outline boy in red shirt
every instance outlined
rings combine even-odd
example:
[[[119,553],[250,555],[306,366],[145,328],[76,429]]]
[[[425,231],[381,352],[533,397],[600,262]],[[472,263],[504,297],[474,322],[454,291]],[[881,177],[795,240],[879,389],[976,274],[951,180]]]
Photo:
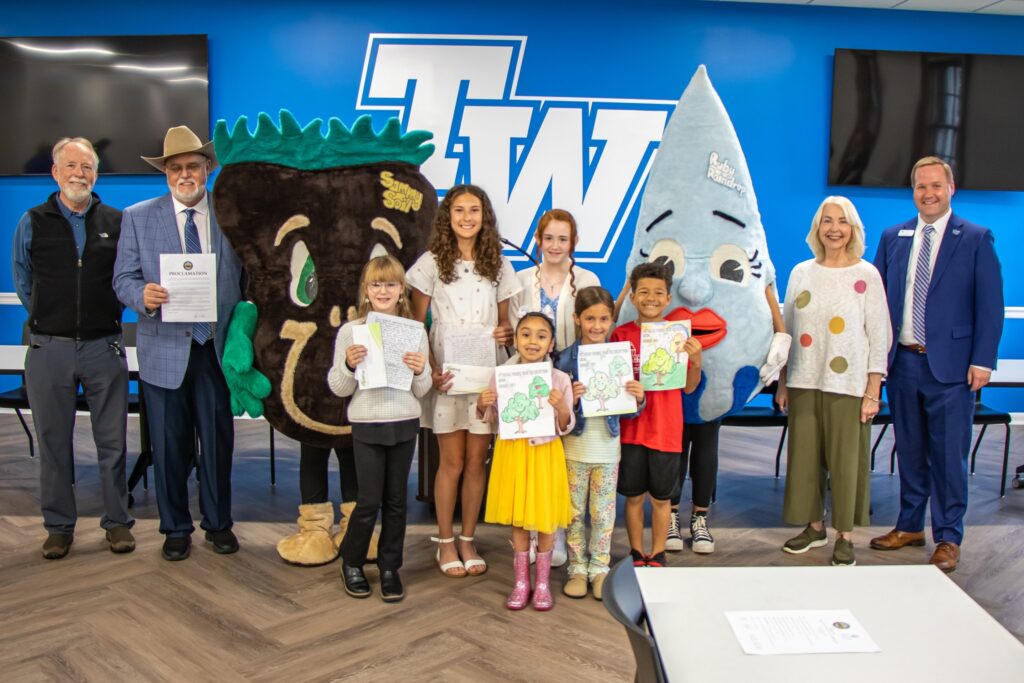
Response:
[[[625,508],[627,532],[634,566],[666,567],[665,543],[671,509],[670,501],[679,489],[683,430],[682,391],[676,389],[664,391],[648,391],[646,409],[635,418],[621,418],[621,456],[617,491],[627,499]],[[664,312],[671,301],[671,275],[666,268],[656,263],[644,263],[635,267],[630,275],[630,299],[639,314],[637,320],[617,326],[609,341],[628,341],[632,348],[634,378],[639,379],[641,323],[664,321]],[[701,345],[691,336],[685,343],[684,349],[689,355],[685,391],[690,394],[699,384],[701,373]],[[651,502],[652,551],[650,555],[643,554],[643,505],[648,496]]]

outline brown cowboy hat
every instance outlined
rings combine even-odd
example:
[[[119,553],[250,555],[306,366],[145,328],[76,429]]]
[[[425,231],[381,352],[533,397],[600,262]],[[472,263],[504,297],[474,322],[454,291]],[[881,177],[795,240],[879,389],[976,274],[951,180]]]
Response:
[[[211,162],[211,172],[218,167],[218,161],[215,154],[213,141],[203,144],[198,136],[186,126],[178,126],[169,129],[165,135],[163,147],[163,155],[156,157],[140,157],[145,161],[163,173],[165,161],[169,158],[179,154],[192,153],[198,153],[207,157]]]

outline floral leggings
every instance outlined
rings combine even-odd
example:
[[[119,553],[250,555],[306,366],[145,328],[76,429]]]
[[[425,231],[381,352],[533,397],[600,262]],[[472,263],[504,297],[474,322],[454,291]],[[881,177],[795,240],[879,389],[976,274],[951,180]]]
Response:
[[[566,460],[568,483],[573,516],[566,532],[569,559],[568,576],[586,576],[591,579],[609,571],[611,539],[616,515],[616,487],[618,475],[618,464],[592,464]],[[586,517],[588,496],[591,521],[591,533],[588,545],[586,535]]]

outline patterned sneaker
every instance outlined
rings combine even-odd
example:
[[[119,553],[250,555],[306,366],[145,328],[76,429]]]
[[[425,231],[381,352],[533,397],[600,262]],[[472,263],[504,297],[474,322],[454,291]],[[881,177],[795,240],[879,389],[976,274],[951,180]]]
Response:
[[[692,547],[693,551],[699,554],[709,554],[714,552],[714,539],[708,528],[706,513],[696,513],[691,515],[690,526],[690,532],[692,540]]]
[[[678,517],[678,511],[673,509],[670,513],[669,526],[666,539],[665,548],[668,551],[677,552],[683,550],[684,546],[679,530]]]
[[[668,567],[666,553],[663,551],[656,554],[648,556],[646,562],[646,566],[651,567]]]
[[[856,565],[853,542],[842,538],[838,538],[836,541],[832,558],[832,566],[852,566]]]
[[[642,552],[635,549],[631,549],[630,553],[632,561],[634,567],[642,567],[647,566],[647,558]]]
[[[791,554],[801,554],[811,549],[823,546],[827,544],[827,533],[823,527],[820,531],[814,530],[812,526],[808,525],[800,534],[786,541],[782,550]]]

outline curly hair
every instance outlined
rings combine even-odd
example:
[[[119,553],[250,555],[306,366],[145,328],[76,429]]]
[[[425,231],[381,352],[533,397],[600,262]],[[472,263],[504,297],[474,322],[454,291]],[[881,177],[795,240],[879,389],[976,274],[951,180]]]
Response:
[[[446,284],[450,284],[457,279],[456,264],[461,258],[456,237],[451,227],[451,205],[458,197],[469,193],[481,201],[483,214],[481,228],[477,234],[473,250],[474,272],[496,284],[500,279],[502,267],[502,250],[496,217],[491,203],[486,193],[478,186],[463,183],[448,190],[439,206],[435,217],[429,249],[433,254],[437,265],[439,279]]]
[[[545,231],[550,223],[555,220],[566,223],[570,226],[569,245],[569,256],[570,260],[569,279],[573,298],[577,295],[574,272],[575,264],[575,247],[578,240],[578,230],[576,222],[571,213],[565,210],[555,208],[544,212],[538,220],[535,237],[538,261],[541,260],[541,245]],[[536,272],[536,278],[538,289],[540,286],[540,267]]]

